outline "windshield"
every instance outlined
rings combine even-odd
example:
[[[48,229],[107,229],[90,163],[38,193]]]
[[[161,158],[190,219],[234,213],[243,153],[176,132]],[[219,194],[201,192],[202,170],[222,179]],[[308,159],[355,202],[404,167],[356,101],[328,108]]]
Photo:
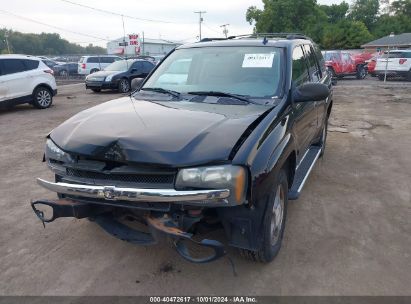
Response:
[[[116,61],[111,64],[104,69],[106,71],[127,71],[131,65],[132,65],[135,60],[130,59],[128,60],[122,60]]]
[[[262,46],[260,47],[242,47],[210,47],[183,49],[177,50],[167,57],[146,82],[143,89],[158,88],[169,90],[180,93],[211,92],[221,92],[231,94],[243,95],[251,97],[272,97],[276,96],[280,90],[280,86],[282,59],[282,53],[280,48]]]

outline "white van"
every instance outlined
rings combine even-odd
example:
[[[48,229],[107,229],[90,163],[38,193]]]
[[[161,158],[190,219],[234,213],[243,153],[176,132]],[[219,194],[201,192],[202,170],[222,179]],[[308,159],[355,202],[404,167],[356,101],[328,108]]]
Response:
[[[26,55],[0,55],[0,108],[6,108],[17,104],[30,103],[34,106],[40,109],[44,109],[51,106],[53,98],[57,93],[57,88],[53,72],[40,58]]]
[[[98,55],[94,56],[82,56],[79,61],[78,64],[78,74],[83,75],[87,75],[102,70],[109,65],[114,62],[123,59],[121,58],[122,57],[106,55],[108,56],[102,55]]]
[[[377,59],[375,70],[375,74],[379,77],[380,80],[384,80],[385,74],[385,70],[387,70],[387,77],[405,77],[406,79],[411,81],[411,50],[407,49],[408,50],[393,50],[389,52],[385,52],[383,56]]]

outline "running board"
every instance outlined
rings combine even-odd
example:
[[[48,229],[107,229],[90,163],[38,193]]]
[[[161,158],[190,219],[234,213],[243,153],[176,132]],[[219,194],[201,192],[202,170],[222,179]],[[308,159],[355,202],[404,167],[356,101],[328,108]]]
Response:
[[[301,161],[296,170],[292,187],[291,188],[288,193],[288,200],[295,200],[299,198],[300,194],[305,183],[309,175],[313,168],[321,153],[321,147],[313,146],[309,148],[309,149]]]

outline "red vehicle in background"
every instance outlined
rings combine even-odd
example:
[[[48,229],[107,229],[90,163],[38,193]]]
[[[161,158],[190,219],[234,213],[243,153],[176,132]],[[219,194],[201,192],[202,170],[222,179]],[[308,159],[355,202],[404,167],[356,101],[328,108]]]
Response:
[[[365,62],[367,62],[367,70],[370,75],[374,77],[376,76],[375,71],[375,70],[377,59],[379,57],[375,56]]]
[[[325,63],[327,68],[333,77],[340,79],[347,76],[354,76],[358,79],[364,79],[367,74],[367,69],[366,56],[363,54],[353,55],[348,52],[340,51],[327,51],[324,53]]]

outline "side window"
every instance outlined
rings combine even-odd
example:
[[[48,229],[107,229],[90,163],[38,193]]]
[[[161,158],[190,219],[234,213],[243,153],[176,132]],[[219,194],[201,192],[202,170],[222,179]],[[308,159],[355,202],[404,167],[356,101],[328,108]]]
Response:
[[[292,66],[292,79],[295,83],[296,87],[306,82],[309,82],[309,77],[308,70],[306,62],[303,51],[300,45],[293,50],[292,61],[293,61]]]
[[[24,60],[24,65],[25,63],[26,70],[32,70],[37,69],[39,65],[39,61],[35,60],[30,60],[26,59],[28,60]]]
[[[12,74],[22,72],[26,70],[23,60],[19,59],[4,59],[3,62],[3,75]]]
[[[146,73],[150,73],[154,66],[154,65],[148,62],[143,62],[143,72]]]
[[[97,57],[89,57],[87,61],[87,63],[99,63],[99,58]]]
[[[314,82],[318,82],[321,78],[321,74],[319,70],[319,67],[317,62],[316,57],[313,50],[310,45],[304,45],[305,54],[306,54],[308,61],[309,65],[309,69],[310,79]]]
[[[325,61],[320,49],[318,46],[319,45],[314,44],[314,51],[316,55],[317,61],[318,62],[321,74],[321,76],[325,75],[326,70]]]
[[[142,72],[142,65],[140,61],[137,61],[133,63],[131,67],[133,69],[137,69],[138,72]]]

